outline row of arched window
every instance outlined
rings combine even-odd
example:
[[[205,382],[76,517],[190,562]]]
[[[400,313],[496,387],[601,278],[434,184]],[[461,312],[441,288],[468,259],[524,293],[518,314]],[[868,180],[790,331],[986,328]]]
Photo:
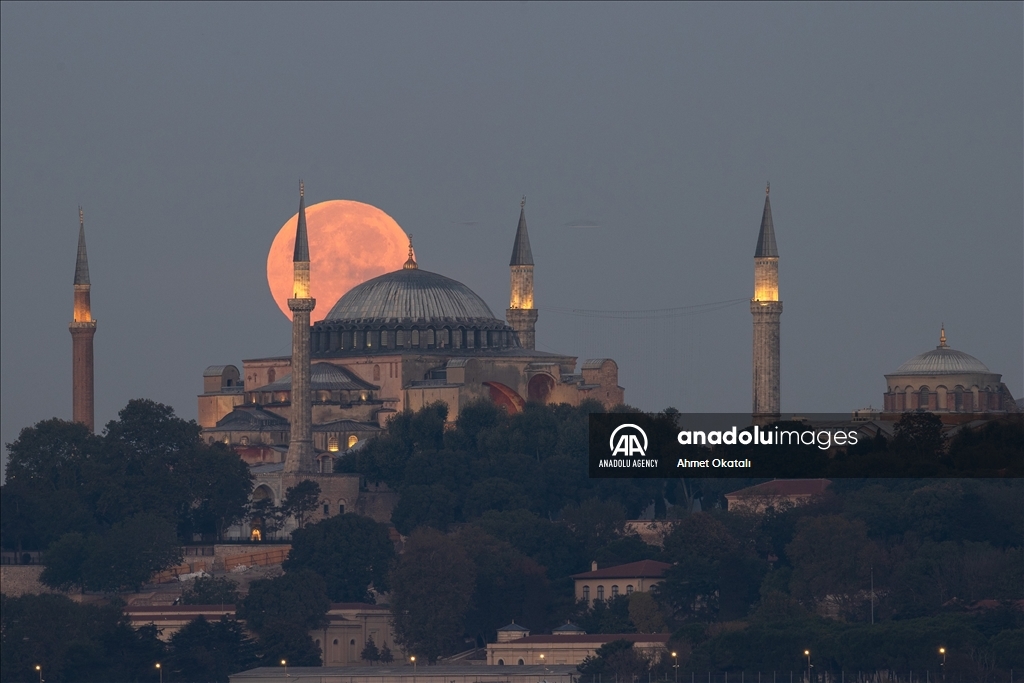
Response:
[[[928,386],[899,388],[894,387],[886,397],[886,409],[896,411],[917,410],[941,410],[955,412],[967,412],[991,410],[999,411],[1003,409],[1002,393],[990,386],[980,390],[976,385],[970,389],[958,385],[952,391],[941,386],[932,391]]]
[[[316,324],[311,334],[311,349],[313,353],[328,353],[340,351],[364,351],[404,349],[441,349],[445,348],[466,349],[508,348],[516,346],[515,333],[509,329],[468,329],[464,327],[453,329],[447,327],[436,329],[432,327],[404,329],[371,328],[349,329],[322,324]]]

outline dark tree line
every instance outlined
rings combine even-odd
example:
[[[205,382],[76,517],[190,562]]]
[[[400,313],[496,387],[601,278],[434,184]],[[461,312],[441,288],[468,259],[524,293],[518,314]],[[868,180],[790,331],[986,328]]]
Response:
[[[52,586],[113,592],[138,587],[154,572],[178,562],[180,544],[198,535],[218,539],[227,527],[244,517],[252,484],[246,464],[222,444],[207,445],[200,440],[198,424],[175,417],[172,408],[147,400],[132,400],[99,436],[90,434],[83,425],[52,419],[22,430],[17,440],[7,446],[10,453],[5,483],[0,490],[0,530],[3,547],[12,550],[43,550],[47,569],[43,579]]]

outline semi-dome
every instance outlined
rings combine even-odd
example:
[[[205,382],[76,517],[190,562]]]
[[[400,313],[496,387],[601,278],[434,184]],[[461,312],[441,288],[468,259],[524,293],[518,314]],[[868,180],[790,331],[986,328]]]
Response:
[[[905,362],[892,374],[897,375],[931,375],[977,373],[988,373],[992,372],[981,361],[967,353],[944,346],[939,346],[933,350],[920,354]]]
[[[441,275],[413,267],[385,274],[356,286],[340,298],[326,317],[324,321],[367,322],[466,322],[484,319],[495,320],[495,316],[484,301],[466,285]]]

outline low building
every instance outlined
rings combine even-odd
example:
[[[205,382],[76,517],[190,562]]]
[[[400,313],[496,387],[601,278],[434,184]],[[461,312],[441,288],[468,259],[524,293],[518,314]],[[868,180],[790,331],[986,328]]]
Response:
[[[822,495],[831,483],[829,479],[778,479],[728,493],[724,496],[727,501],[727,510],[759,514],[772,506],[777,510],[790,508],[808,503],[815,497]]]
[[[487,664],[491,666],[577,666],[588,657],[595,656],[598,648],[615,641],[624,640],[632,642],[635,649],[651,659],[657,658],[666,649],[670,634],[586,634],[579,631],[577,626],[577,631],[571,634],[557,632],[550,635],[527,635],[518,639],[502,641],[499,633],[499,642],[487,645]]]
[[[620,595],[628,595],[634,592],[646,592],[662,580],[664,573],[671,565],[667,563],[650,560],[636,562],[599,569],[596,562],[592,563],[591,571],[573,575],[576,600],[586,600],[589,607],[595,600],[607,600]]]
[[[309,632],[320,651],[325,667],[362,664],[361,654],[370,638],[379,649],[388,646],[396,660],[403,660],[403,651],[396,645],[389,607],[362,603],[333,603],[327,615],[329,623],[326,628]],[[124,611],[134,629],[153,624],[159,629],[160,638],[166,641],[192,621],[202,616],[209,622],[219,621],[222,617],[235,618],[235,605],[158,605],[142,606],[128,605]]]
[[[229,679],[231,683],[466,683],[572,683],[580,677],[575,666],[522,666],[518,667],[449,665],[415,666],[407,663],[387,666],[305,667],[263,667],[231,675]]]

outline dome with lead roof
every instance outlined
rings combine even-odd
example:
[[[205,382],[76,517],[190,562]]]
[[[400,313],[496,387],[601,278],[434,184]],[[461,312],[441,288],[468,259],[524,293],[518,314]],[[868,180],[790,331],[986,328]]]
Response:
[[[920,354],[905,362],[892,374],[897,375],[932,375],[978,373],[988,373],[992,372],[980,360],[964,352],[953,349],[946,346],[940,346],[932,350]]]
[[[484,301],[466,285],[441,275],[416,268],[407,268],[385,274],[356,286],[340,298],[326,317],[325,321],[397,323],[401,321],[451,323],[485,320],[495,321],[495,316]]]

